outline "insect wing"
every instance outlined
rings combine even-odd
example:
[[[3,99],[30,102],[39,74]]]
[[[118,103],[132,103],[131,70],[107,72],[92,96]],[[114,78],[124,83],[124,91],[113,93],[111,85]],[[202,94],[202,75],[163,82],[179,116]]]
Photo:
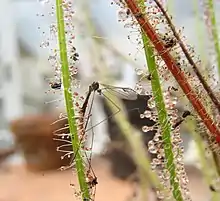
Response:
[[[104,88],[101,90],[105,90],[119,98],[130,100],[136,100],[138,97],[138,95],[133,89],[125,87],[117,87],[104,84],[102,84]]]

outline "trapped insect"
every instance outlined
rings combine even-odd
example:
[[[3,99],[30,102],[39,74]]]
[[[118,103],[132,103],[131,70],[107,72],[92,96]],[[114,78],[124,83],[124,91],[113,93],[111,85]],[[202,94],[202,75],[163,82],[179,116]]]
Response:
[[[143,14],[140,12],[133,15],[137,18],[143,17]]]
[[[97,177],[92,175],[91,175],[89,171],[88,170],[86,176],[87,174],[87,179],[86,177],[88,185],[92,188],[93,187],[97,185],[98,183]]]
[[[130,9],[127,9],[126,12],[127,15],[129,16],[131,13]]]
[[[79,148],[75,152],[66,150],[58,150],[65,153],[63,157],[62,158],[66,157],[65,156],[69,157],[73,155],[69,166],[67,166],[61,167],[61,170],[65,170],[70,168],[74,166],[74,161],[76,156],[81,148],[82,148],[81,143],[85,140],[85,136],[86,132],[85,131],[87,127],[89,120],[90,115],[88,118],[85,118],[86,109],[89,101],[90,96],[93,91],[97,91],[99,88],[99,84],[97,83],[93,83],[93,84],[89,86],[89,91],[83,103],[81,109],[80,107],[79,115],[77,118],[77,126],[78,130],[77,134],[80,140],[79,144]],[[86,159],[88,163],[85,168],[89,168],[86,171],[86,182],[91,192],[89,198],[84,198],[87,200],[93,200],[95,199],[90,197],[95,197],[96,187],[97,183],[98,185],[98,180],[96,176],[94,171],[91,166],[91,162],[92,154],[88,157],[86,151],[85,151],[81,153],[84,157],[82,158],[86,158]],[[62,139],[54,139],[65,143],[66,142],[67,144],[62,145],[58,148],[64,148],[69,146],[72,147],[71,141],[64,139],[65,136],[70,137],[69,134],[65,135],[61,130],[62,129],[58,129],[57,132],[58,133],[62,132],[61,133],[56,135],[61,136]],[[91,151],[92,150],[93,142],[93,138],[91,147],[87,150]],[[91,113],[91,107],[88,112]],[[65,130],[68,127],[64,127]],[[94,136],[94,132],[93,135],[91,136]]]
[[[185,119],[187,117],[192,114],[191,113],[191,112],[187,110],[185,111],[184,111],[182,115],[182,119],[181,119],[174,124],[173,127],[174,129],[178,127]]]
[[[218,188],[217,190],[213,185],[209,185],[209,187],[210,191],[218,193],[220,192]]]
[[[50,85],[52,89],[61,89],[62,84],[60,83],[51,83],[51,85]]]
[[[78,53],[74,53],[71,57],[70,55],[70,59],[72,59],[74,61],[78,61],[79,59],[79,54]]]
[[[187,110],[185,111],[184,112],[182,115],[183,118],[185,118],[190,115],[191,115],[191,112]]]
[[[147,78],[149,81],[152,80],[152,75],[150,74],[146,76],[148,77]]]
[[[109,115],[107,118],[92,126],[93,128],[98,125],[111,118],[115,115],[121,111],[121,109],[110,99],[103,93],[102,94],[103,90],[104,90],[111,94],[113,94],[120,98],[127,100],[136,100],[139,98],[143,98],[146,105],[146,101],[149,100],[149,96],[145,95],[141,95],[137,93],[137,92],[130,88],[124,87],[116,87],[104,84],[100,84],[99,82],[93,82],[89,87],[89,89],[86,97],[80,109],[80,111],[83,117],[85,117],[87,109],[88,104],[91,96],[93,94],[90,107],[88,111],[88,118],[86,122],[85,123],[84,130],[85,130],[84,136],[87,131],[91,130],[91,128],[87,129],[87,127],[91,114],[94,97],[95,92],[99,93],[98,94],[103,96],[106,100],[111,102],[117,109],[118,110],[114,113]],[[74,154],[72,161],[74,161],[77,153],[78,153],[79,149]],[[79,144],[80,146],[84,139],[84,137],[83,136],[80,140]],[[134,111],[135,110],[140,110],[137,108],[131,108],[130,110]],[[102,87],[104,88],[100,88],[100,85],[104,86]],[[142,121],[144,121],[143,118]],[[80,124],[83,125],[83,124],[84,123]],[[139,112],[139,114],[138,117],[140,114]]]
[[[177,41],[173,36],[169,36],[168,33],[164,33],[166,34],[161,37],[161,38],[164,43],[164,47],[166,48],[170,48],[174,47],[177,43]]]
[[[168,89],[168,91],[178,91],[178,88],[176,88],[173,86],[169,86]]]
[[[54,89],[61,89],[62,85],[61,79],[59,82],[51,82],[49,83],[51,88]]]
[[[112,94],[114,94],[119,97],[124,98],[122,99],[134,100],[138,99],[141,95],[136,93],[133,89],[124,87],[116,87],[104,84],[100,84],[99,82],[93,82],[89,87],[89,89],[87,95],[83,104],[80,110],[81,110],[82,115],[85,116],[86,111],[89,101],[90,98],[93,92],[93,97],[91,102],[91,106],[88,112],[90,115],[94,98],[94,93],[96,92],[100,95],[102,95],[115,106],[118,110],[108,118],[110,118],[115,115],[121,110],[115,103],[102,93],[103,90],[107,91]],[[93,126],[94,127],[108,119],[104,119],[104,120]],[[88,121],[86,121],[85,128],[87,128]],[[100,88],[100,85],[104,86],[102,87],[104,88]],[[87,129],[86,131],[88,131]]]
[[[165,46],[164,44],[165,48],[171,48],[175,46],[176,44],[176,40],[173,38],[168,38],[164,40],[165,42]]]

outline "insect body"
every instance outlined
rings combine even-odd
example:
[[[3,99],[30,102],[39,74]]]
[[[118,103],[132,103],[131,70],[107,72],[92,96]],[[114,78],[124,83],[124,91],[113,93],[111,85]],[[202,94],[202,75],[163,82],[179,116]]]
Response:
[[[126,12],[126,13],[128,17],[131,13],[130,9],[127,9]]]
[[[167,38],[163,41],[165,41],[165,46],[164,44],[165,48],[171,48],[176,45],[176,40],[173,38]]]
[[[190,115],[191,115],[191,112],[187,110],[185,111],[184,112],[182,115],[183,118],[185,118]]]
[[[178,91],[178,88],[173,87],[175,86],[170,86],[169,88],[168,86],[168,91]]]
[[[61,89],[62,83],[60,82],[53,82],[55,83],[50,83],[50,87],[53,89]]]
[[[209,188],[212,192],[216,192],[216,190],[213,185],[210,185]]]
[[[149,81],[152,80],[152,75],[150,74],[146,76],[148,77],[147,78]]]
[[[182,117],[179,121],[176,122],[173,126],[174,129],[178,127],[185,119],[187,116],[191,115],[191,112],[187,110],[183,112]]]
[[[98,183],[97,178],[95,175],[91,175],[90,170],[88,170],[86,176],[87,174],[87,179],[86,177],[87,183],[90,187],[91,188],[95,187]]]
[[[166,34],[162,36],[162,40],[164,43],[164,47],[167,48],[171,48],[175,46],[177,42],[175,38],[171,36],[168,36],[168,34]]]
[[[89,90],[85,100],[81,109],[83,114],[84,115],[86,111],[86,108],[88,104],[89,99],[92,93],[93,92],[97,91],[100,95],[101,91],[99,88],[99,83],[98,82],[94,82],[89,86]]]
[[[70,59],[74,60],[72,61],[77,61],[79,58],[79,54],[78,53],[74,53],[71,57],[70,55]]]
[[[180,119],[182,120],[177,121],[173,126],[174,129],[178,127],[184,120],[185,119]]]
[[[143,14],[140,12],[133,15],[137,18],[143,17]]]

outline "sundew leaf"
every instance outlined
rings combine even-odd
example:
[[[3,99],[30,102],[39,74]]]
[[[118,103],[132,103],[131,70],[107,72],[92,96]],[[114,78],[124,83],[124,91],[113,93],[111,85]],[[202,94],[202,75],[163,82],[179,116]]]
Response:
[[[70,80],[70,76],[68,62],[67,52],[66,41],[65,30],[64,17],[64,13],[62,4],[63,0],[56,0],[56,13],[58,32],[58,37],[60,53],[60,57],[62,68],[62,76],[63,80],[64,94],[66,106],[67,113],[69,126],[70,131],[73,150],[76,155],[75,157],[77,174],[81,192],[82,192],[82,199],[90,199],[89,189],[86,181],[85,170],[84,168],[82,156],[81,155],[79,150],[78,152],[79,146],[79,142],[77,132],[75,117],[75,113],[74,111],[72,94],[68,92],[71,87]]]
[[[164,149],[165,153],[165,157],[167,161],[166,163],[166,167],[170,174],[170,183],[172,187],[173,197],[177,200],[183,201],[183,198],[180,189],[180,185],[178,181],[174,159],[174,156],[172,148],[171,135],[171,125],[168,121],[168,113],[167,113],[164,101],[162,90],[160,83],[160,80],[153,52],[154,52],[152,47],[150,46],[150,42],[144,31],[141,31],[142,40],[144,45],[144,50],[148,68],[148,70],[152,78],[151,79],[151,83],[152,91],[158,113],[158,121],[161,128],[162,138],[164,140],[164,144],[167,148],[168,149]],[[138,0],[140,1],[137,1],[140,7],[140,8],[145,8],[143,0]],[[140,9],[144,14],[145,10],[144,9]]]

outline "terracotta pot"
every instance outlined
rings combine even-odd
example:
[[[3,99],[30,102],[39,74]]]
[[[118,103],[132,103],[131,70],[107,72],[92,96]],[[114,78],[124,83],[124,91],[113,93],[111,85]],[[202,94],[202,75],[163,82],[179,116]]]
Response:
[[[58,119],[58,115],[44,114],[38,115],[26,116],[22,118],[15,120],[11,122],[11,129],[15,136],[16,140],[18,144],[21,148],[24,154],[26,160],[27,168],[33,171],[48,170],[53,169],[57,169],[64,165],[68,165],[70,161],[68,157],[61,160],[62,153],[57,151],[57,147],[63,143],[54,140],[54,131],[58,129],[63,128],[67,123],[66,119],[58,122],[52,125],[51,124]],[[61,133],[68,133],[69,131],[68,129],[64,129]],[[71,145],[67,149],[71,150]]]

